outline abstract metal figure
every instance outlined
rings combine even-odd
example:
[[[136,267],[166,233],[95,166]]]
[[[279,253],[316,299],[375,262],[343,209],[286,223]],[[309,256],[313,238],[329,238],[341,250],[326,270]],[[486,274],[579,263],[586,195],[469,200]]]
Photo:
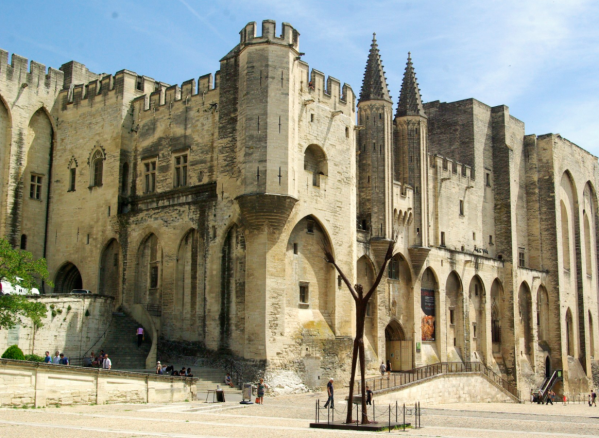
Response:
[[[394,237],[390,242],[382,265],[376,278],[374,283],[368,292],[364,295],[363,287],[360,283],[352,286],[349,280],[336,263],[332,250],[328,242],[323,242],[322,246],[325,256],[325,260],[333,265],[336,269],[351,293],[356,305],[356,335],[353,346],[352,364],[350,385],[349,392],[349,403],[347,411],[346,423],[352,423],[352,415],[353,411],[351,407],[353,400],[357,357],[359,353],[361,377],[361,384],[362,424],[369,424],[366,407],[365,380],[365,365],[364,334],[365,322],[367,305],[369,300],[376,290],[384,274],[387,263],[393,256],[393,251],[396,241],[395,232]]]

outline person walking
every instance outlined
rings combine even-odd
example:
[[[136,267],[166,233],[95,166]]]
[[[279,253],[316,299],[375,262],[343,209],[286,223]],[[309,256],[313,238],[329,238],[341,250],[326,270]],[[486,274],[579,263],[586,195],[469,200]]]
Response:
[[[49,351],[46,351],[45,354],[44,363],[48,364],[52,364],[52,357],[50,355]]]
[[[595,390],[592,390],[591,395],[592,405],[595,407],[597,407],[596,401],[597,397]]]
[[[374,391],[370,390],[369,386],[366,386],[366,403],[367,405],[371,405],[372,404],[373,392]]]
[[[136,333],[137,335],[138,348],[140,348],[144,339],[144,331],[143,327],[139,326]]]
[[[334,384],[334,380],[332,377],[327,384],[327,391],[328,397],[327,401],[324,406],[324,408],[327,408],[330,403],[331,409],[334,409],[334,387],[333,382]]]
[[[257,388],[257,399],[258,403],[262,405],[263,403],[263,399],[265,391],[265,390],[267,386],[264,382],[264,378],[260,378]]]
[[[381,376],[384,376],[386,371],[386,367],[384,362],[382,362],[379,368],[381,373]]]
[[[52,359],[52,364],[57,365],[61,364],[60,363],[60,355],[58,350],[57,352],[56,350],[55,355]]]
[[[547,395],[546,402],[545,404],[547,405],[551,403],[553,406],[553,391],[550,390]]]
[[[391,368],[391,364],[389,360],[387,360],[386,365],[386,370],[388,378],[390,378],[390,374],[392,370]]]
[[[104,360],[102,366],[104,370],[111,370],[112,363],[108,356],[107,352],[104,356]]]

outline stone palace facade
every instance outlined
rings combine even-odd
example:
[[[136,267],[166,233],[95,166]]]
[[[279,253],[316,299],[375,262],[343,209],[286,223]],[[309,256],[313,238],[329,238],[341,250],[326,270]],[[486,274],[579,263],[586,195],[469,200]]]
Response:
[[[151,315],[165,339],[203,342],[208,348],[230,351],[240,357],[263,361],[270,370],[295,370],[308,386],[320,386],[328,376],[347,378],[353,328],[353,300],[332,267],[323,260],[322,241],[328,242],[345,274],[367,287],[373,281],[394,231],[399,233],[394,256],[367,313],[367,358],[371,368],[388,359],[396,371],[438,362],[482,362],[526,391],[555,369],[564,369],[564,392],[578,393],[589,389],[592,363],[598,355],[597,185],[599,178],[597,158],[559,135],[525,135],[524,123],[511,115],[507,106],[490,107],[474,99],[423,103],[409,56],[397,107],[390,97],[376,40],[372,42],[359,98],[349,86],[310,67],[301,58],[298,32],[286,22],[277,34],[275,22],[266,19],[259,28],[253,21],[241,30],[239,44],[220,60],[220,71],[172,86],[124,69],[113,75],[95,74],[73,60],[56,70],[23,58],[0,50],[0,228],[12,244],[47,259],[55,287],[44,286],[47,293],[83,288],[115,297],[115,306],[127,310],[136,306]]]

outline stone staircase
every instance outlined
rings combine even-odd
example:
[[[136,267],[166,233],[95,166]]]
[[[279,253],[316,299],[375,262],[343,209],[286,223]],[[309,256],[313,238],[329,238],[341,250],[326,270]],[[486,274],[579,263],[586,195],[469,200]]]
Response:
[[[112,362],[112,368],[119,370],[138,370],[145,369],[146,359],[149,353],[151,346],[151,342],[145,329],[146,335],[145,340],[140,348],[137,347],[137,342],[136,331],[139,325],[135,320],[123,313],[117,312],[113,312],[111,323],[104,342],[101,348],[108,354]]]

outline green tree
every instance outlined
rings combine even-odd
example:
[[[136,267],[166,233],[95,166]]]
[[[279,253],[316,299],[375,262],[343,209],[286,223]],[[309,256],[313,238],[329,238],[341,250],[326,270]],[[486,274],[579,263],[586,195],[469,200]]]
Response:
[[[13,249],[8,241],[0,238],[0,281],[6,281],[14,286],[18,285],[26,289],[37,288],[39,281],[47,281],[49,276],[45,259],[34,260],[33,255],[29,252],[17,249]],[[9,329],[22,322],[22,318],[29,318],[35,327],[42,327],[42,319],[48,314],[45,304],[28,299],[26,295],[12,295],[0,295],[0,328]]]

